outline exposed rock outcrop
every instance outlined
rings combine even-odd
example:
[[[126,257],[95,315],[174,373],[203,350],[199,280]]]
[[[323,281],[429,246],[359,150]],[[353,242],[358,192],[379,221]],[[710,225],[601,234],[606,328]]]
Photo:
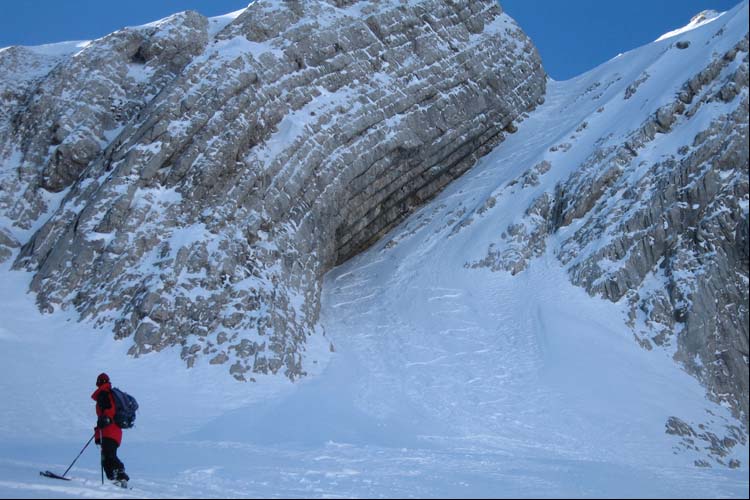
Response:
[[[45,222],[24,245],[14,265],[35,271],[31,286],[43,311],[70,306],[102,326],[113,325],[116,338],[133,338],[132,355],[178,345],[190,367],[203,355],[213,363],[231,363],[231,375],[244,380],[248,372],[282,372],[292,379],[303,374],[306,337],[314,331],[319,307],[320,279],[324,272],[368,246],[469,167],[513,129],[512,120],[541,101],[546,78],[534,46],[495,1],[275,1],[256,1],[217,34],[209,33],[207,19],[190,11],[155,24],[123,30],[92,43],[19,92],[18,105],[0,138],[3,167],[1,209],[18,236]]]
[[[748,41],[747,34],[727,52],[715,54],[703,69],[686,81],[677,94],[616,145],[610,137],[600,137],[592,153],[551,192],[544,192],[529,205],[521,219],[504,229],[500,242],[490,248],[485,258],[467,265],[517,273],[526,268],[530,259],[546,252],[550,235],[556,235],[556,253],[575,283],[614,302],[625,301],[630,307],[629,321],[640,344],[651,350],[654,344],[673,347],[677,359],[705,385],[711,398],[726,403],[748,425],[748,301],[748,224]],[[674,139],[673,130],[684,124],[684,144],[671,155],[658,157],[648,150]],[[540,176],[536,166],[504,189],[513,189],[514,184],[528,186],[528,180]],[[626,88],[622,100],[632,99],[646,79],[642,77]],[[705,106],[717,111],[702,115],[704,122],[694,119]],[[704,116],[714,116],[708,124]]]
[[[4,168],[0,175],[0,208],[17,228],[30,230],[43,214],[53,208],[50,194],[59,192],[82,180],[82,174],[120,132],[182,69],[207,44],[206,19],[195,12],[185,12],[139,29],[124,29],[93,42],[80,44],[80,51],[71,56],[57,55],[51,50],[38,53],[27,47],[12,47],[0,51],[0,89],[5,88],[3,108],[10,111],[7,117],[0,116],[0,155]]]
[[[690,450],[700,453],[706,452],[707,456],[711,457],[717,464],[734,469],[742,465],[740,460],[731,458],[727,459],[733,448],[739,444],[744,446],[747,442],[747,434],[741,429],[733,425],[725,425],[726,435],[720,437],[708,430],[706,425],[698,423],[697,428],[674,416],[667,419],[665,433],[679,437],[679,441],[675,448],[675,452]],[[695,461],[695,465],[701,467],[711,467],[710,462],[701,459]]]

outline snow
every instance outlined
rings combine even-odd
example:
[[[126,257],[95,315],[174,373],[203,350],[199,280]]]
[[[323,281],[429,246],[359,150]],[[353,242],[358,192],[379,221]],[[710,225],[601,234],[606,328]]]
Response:
[[[257,59],[266,54],[270,54],[278,58],[283,57],[284,53],[281,49],[273,46],[272,42],[262,42],[264,43],[250,41],[242,36],[236,36],[230,39],[218,41],[211,50],[215,57],[229,60],[241,57],[246,54],[250,54]]]
[[[695,16],[691,20],[686,26],[666,33],[659,37],[656,41],[660,41],[666,39],[688,32],[704,25],[714,21],[723,14],[712,10],[706,10]]]
[[[26,47],[35,53],[41,55],[58,57],[74,55],[87,47],[92,42],[89,40],[84,40],[82,41],[73,41],[63,42],[33,46],[28,46]]]
[[[317,93],[318,97],[298,109],[288,112],[276,127],[275,131],[255,154],[267,164],[273,161],[286,147],[297,139],[317,120],[322,111],[336,107],[353,111],[355,111],[362,105],[354,100],[357,94],[354,88],[344,86],[333,93],[321,86],[309,90]],[[324,129],[329,127],[322,125]]]
[[[143,65],[144,64],[134,64],[136,63],[128,65],[128,71],[127,76],[131,79],[138,83],[148,83],[156,70],[152,67]]]
[[[219,16],[212,17],[208,18],[209,23],[208,30],[209,38],[213,39],[215,36],[217,34],[238,17],[248,8],[246,7],[236,11],[226,14]],[[253,2],[250,2],[251,5]]]
[[[748,497],[748,446],[739,444],[730,455],[743,463],[740,469],[694,467],[698,452],[674,450],[678,439],[665,433],[666,420],[673,415],[724,436],[724,424],[738,424],[727,409],[706,399],[704,388],[672,361],[672,350],[643,350],[625,323],[625,305],[608,302],[572,285],[554,250],[567,233],[552,237],[547,250],[518,275],[463,266],[486,255],[489,245],[502,245],[501,230],[521,219],[530,202],[565,178],[599,146],[617,143],[671,97],[682,82],[700,69],[712,52],[722,53],[746,33],[748,4],[673,36],[688,37],[704,56],[668,49],[672,41],[659,41],[626,54],[565,83],[550,81],[545,103],[517,125],[519,129],[469,172],[370,249],[325,276],[319,330],[307,340],[308,376],[293,384],[282,377],[253,375],[257,383],[235,383],[224,366],[213,366],[203,357],[188,371],[176,347],[135,359],[126,355],[131,340],[113,341],[111,329],[76,322],[75,310],[64,310],[42,316],[28,290],[31,275],[0,265],[0,475],[0,497],[285,497]],[[97,450],[87,449],[71,472],[70,484],[37,476],[39,470],[64,471],[89,437],[95,420],[91,394],[96,374],[107,370],[116,385],[134,395],[141,404],[135,429],[126,431],[120,454],[132,479],[133,491],[100,484]],[[657,159],[692,141],[696,121],[675,124],[672,138],[639,153]],[[309,121],[316,100],[287,117],[266,147],[273,154],[275,141],[292,140]],[[203,225],[175,229],[170,247],[213,238]],[[510,182],[544,159],[553,164],[536,185],[508,187]],[[182,198],[174,190],[140,190],[136,198],[172,203]],[[720,105],[705,105],[694,118],[703,124],[725,109]],[[650,75],[626,101],[625,88],[645,72]],[[263,51],[240,40],[229,40],[227,49]],[[347,102],[346,93],[321,95],[321,100]],[[662,277],[654,273],[647,279],[656,290]],[[721,24],[727,35],[712,38]],[[553,152],[550,146],[570,144]]]

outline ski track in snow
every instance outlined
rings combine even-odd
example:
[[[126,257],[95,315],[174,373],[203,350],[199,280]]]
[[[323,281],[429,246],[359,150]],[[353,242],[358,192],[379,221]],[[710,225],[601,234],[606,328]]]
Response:
[[[704,389],[661,351],[641,350],[623,321],[621,306],[590,296],[573,286],[551,250],[517,275],[463,267],[483,254],[501,229],[523,211],[535,196],[569,174],[590,153],[596,141],[610,134],[616,143],[705,61],[683,64],[684,53],[665,50],[679,38],[710,54],[705,42],[724,24],[731,35],[747,29],[747,1],[728,15],[669,39],[629,52],[573,80],[549,83],[546,101],[478,165],[370,249],[329,273],[324,284],[321,324],[325,332],[310,349],[310,376],[295,384],[276,377],[259,377],[256,384],[238,384],[228,379],[223,368],[201,363],[186,371],[176,349],[135,359],[126,356],[127,342],[113,342],[111,332],[76,322],[72,311],[39,315],[32,296],[18,294],[28,286],[29,275],[0,266],[0,358],[3,374],[0,385],[0,497],[140,497],[404,497],[748,497],[748,446],[734,448],[743,465],[739,470],[694,468],[692,455],[672,453],[677,440],[663,432],[669,415],[703,423],[709,410],[719,418],[730,419],[728,410],[706,400]],[[136,428],[126,432],[120,454],[131,476],[132,491],[101,484],[97,452],[92,444],[72,470],[70,484],[37,476],[40,470],[64,471],[89,436],[95,420],[91,394],[95,375],[108,370],[115,384],[136,396],[141,404]],[[546,158],[553,165],[538,187],[506,196],[506,184]],[[630,101],[621,99],[625,88],[647,69],[651,76]],[[477,212],[494,195],[497,204],[481,216]],[[550,146],[571,143],[567,151],[550,152]],[[585,91],[598,81],[600,97]],[[575,132],[584,120],[590,124],[581,132]],[[470,217],[470,226],[455,229]]]

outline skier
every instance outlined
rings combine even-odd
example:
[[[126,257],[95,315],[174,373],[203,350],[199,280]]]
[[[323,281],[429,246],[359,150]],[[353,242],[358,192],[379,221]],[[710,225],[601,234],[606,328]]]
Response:
[[[111,392],[112,388],[109,377],[106,373],[101,373],[97,378],[96,383],[97,389],[91,396],[96,402],[97,425],[94,430],[95,434],[95,443],[101,446],[101,458],[102,466],[108,479],[113,481],[121,486],[126,487],[129,478],[124,469],[124,465],[117,456],[117,448],[121,445],[122,430],[114,421],[116,411],[115,400]]]

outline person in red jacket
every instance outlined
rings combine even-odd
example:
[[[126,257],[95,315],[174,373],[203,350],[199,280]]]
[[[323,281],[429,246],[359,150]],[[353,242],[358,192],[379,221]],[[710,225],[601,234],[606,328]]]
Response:
[[[124,465],[117,456],[117,448],[121,445],[122,435],[122,429],[114,422],[114,418],[116,410],[115,399],[111,392],[112,388],[109,377],[106,373],[101,373],[96,380],[97,389],[90,397],[96,401],[97,424],[94,430],[95,434],[95,444],[101,445],[102,457],[102,465],[108,479],[125,483],[130,479],[124,469]]]

